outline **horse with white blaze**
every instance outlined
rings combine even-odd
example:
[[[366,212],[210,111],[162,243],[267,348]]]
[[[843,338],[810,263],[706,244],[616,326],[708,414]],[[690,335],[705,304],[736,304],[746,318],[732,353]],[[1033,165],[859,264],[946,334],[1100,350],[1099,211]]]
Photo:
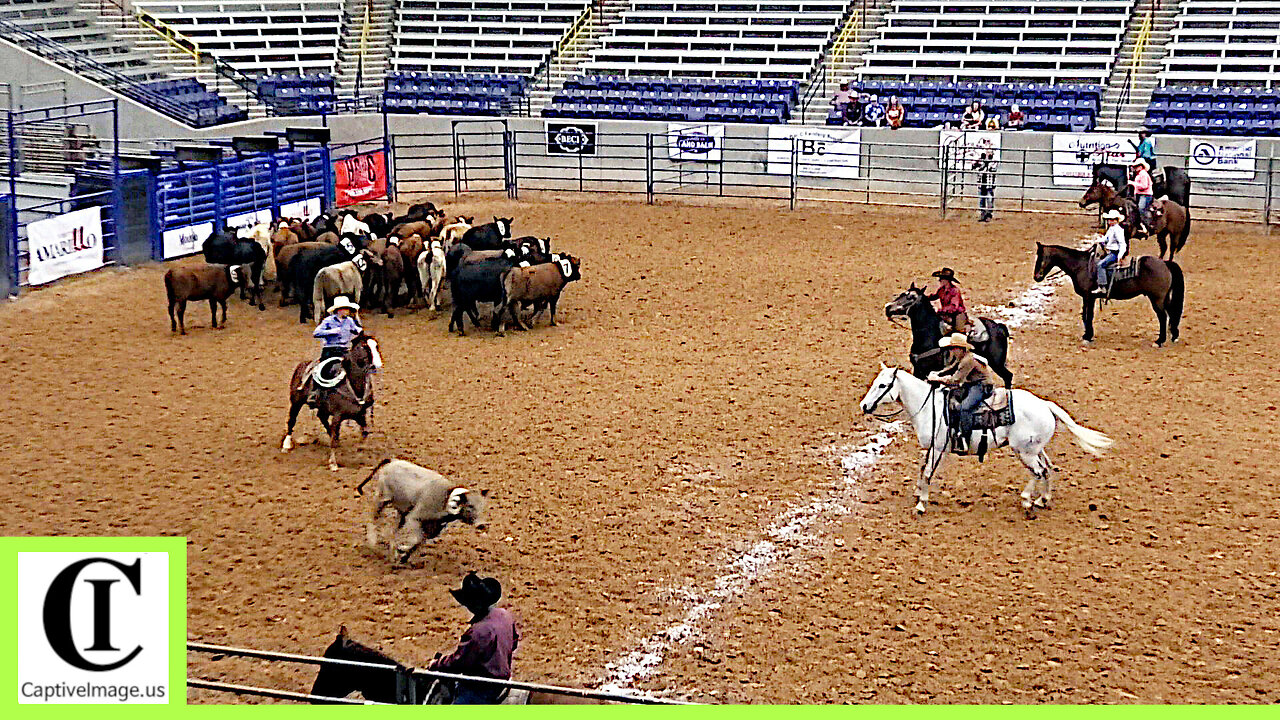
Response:
[[[1036,508],[1047,508],[1051,502],[1052,486],[1050,475],[1052,465],[1045,450],[1061,420],[1082,448],[1097,457],[1114,442],[1102,433],[1079,425],[1057,404],[1020,389],[1010,390],[1016,413],[1013,425],[996,428],[993,432],[997,446],[1009,445],[1032,475],[1021,494],[1022,509],[1030,516]],[[930,484],[948,450],[949,438],[946,420],[946,393],[935,384],[915,377],[909,372],[881,364],[881,369],[859,406],[866,415],[872,413],[886,400],[900,403],[914,427],[919,444],[925,452],[917,488],[916,514],[923,514],[929,501]],[[979,442],[980,432],[974,430],[969,441],[975,445]]]

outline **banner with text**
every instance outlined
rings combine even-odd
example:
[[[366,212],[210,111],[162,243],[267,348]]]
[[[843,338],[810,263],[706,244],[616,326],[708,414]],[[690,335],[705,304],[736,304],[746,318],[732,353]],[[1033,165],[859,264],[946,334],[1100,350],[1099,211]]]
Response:
[[[1192,140],[1188,174],[1193,177],[1215,180],[1252,180],[1256,171],[1257,143],[1256,139],[1234,142],[1206,140]]]
[[[695,161],[721,163],[725,132],[725,125],[690,124],[669,123],[667,137],[670,159],[678,161]]]
[[[334,161],[335,197],[335,205],[342,206],[386,198],[388,190],[386,172],[386,160],[385,151],[379,150]]]
[[[105,263],[103,243],[102,207],[90,207],[32,223],[27,226],[30,261],[27,282],[31,285],[45,284],[66,276],[85,272],[102,267]]]
[[[167,260],[191,255],[202,252],[203,242],[213,234],[214,223],[210,222],[166,231],[162,235],[162,243],[163,259]]]
[[[775,126],[769,126],[767,164],[767,173],[789,175],[792,167],[792,150],[796,153],[796,171],[799,176],[855,179],[859,176],[860,156],[860,129]]]
[[[1099,133],[1054,133],[1052,143],[1052,164],[1055,185],[1087,186],[1092,183],[1093,166],[1099,164],[1130,165],[1136,158],[1136,143],[1130,135]]]

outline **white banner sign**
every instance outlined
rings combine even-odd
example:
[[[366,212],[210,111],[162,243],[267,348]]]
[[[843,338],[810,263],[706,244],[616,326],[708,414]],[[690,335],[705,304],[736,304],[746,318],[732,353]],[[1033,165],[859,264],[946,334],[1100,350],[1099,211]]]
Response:
[[[202,245],[213,233],[214,224],[210,222],[197,225],[174,229],[166,231],[162,234],[162,242],[163,258],[167,260],[190,255],[202,252]]]
[[[298,218],[310,221],[317,217],[321,214],[322,202],[321,198],[317,197],[283,205],[279,207],[279,216],[283,218]]]
[[[952,169],[966,169],[988,149],[994,150],[993,161],[1000,162],[1001,133],[994,131],[956,130],[941,130],[939,140],[939,169],[943,167],[944,153],[952,159]]]
[[[232,229],[249,228],[261,223],[268,223],[272,222],[272,214],[270,209],[262,209],[256,211],[228,218],[226,222],[228,228]]]
[[[1217,180],[1252,180],[1256,171],[1257,140],[1234,142],[1224,142],[1216,140],[1193,140],[1191,145],[1190,161],[1188,171],[1189,176]]]
[[[669,149],[669,155],[672,160],[684,161],[721,162],[725,131],[725,125],[689,124],[668,123],[667,141]]]
[[[28,224],[27,230],[30,261],[27,281],[31,285],[41,285],[69,275],[86,272],[101,267],[105,264],[102,231],[102,207],[93,207],[75,211]]]
[[[1129,135],[1098,133],[1054,133],[1052,158],[1054,185],[1089,186],[1092,182],[1093,166],[1099,164],[1112,164],[1128,166],[1136,159],[1136,141]]]
[[[793,147],[796,154],[796,173],[801,176],[846,178],[855,179],[859,176],[860,144],[860,129],[814,128],[770,125],[768,138],[767,173],[789,175],[791,171]]]

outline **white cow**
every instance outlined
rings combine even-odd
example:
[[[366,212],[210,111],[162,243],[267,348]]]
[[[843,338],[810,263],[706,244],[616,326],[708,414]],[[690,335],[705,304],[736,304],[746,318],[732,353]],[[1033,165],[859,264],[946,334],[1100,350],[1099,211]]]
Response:
[[[404,564],[424,540],[438,537],[451,521],[460,520],[483,531],[486,526],[481,518],[486,504],[487,490],[475,491],[460,485],[433,471],[404,460],[385,458],[357,488],[357,493],[363,495],[364,485],[376,479],[375,492],[370,496],[372,514],[367,526],[367,547],[377,550],[380,544],[377,525],[386,507],[393,506],[399,515],[399,522],[389,548],[390,560]]]

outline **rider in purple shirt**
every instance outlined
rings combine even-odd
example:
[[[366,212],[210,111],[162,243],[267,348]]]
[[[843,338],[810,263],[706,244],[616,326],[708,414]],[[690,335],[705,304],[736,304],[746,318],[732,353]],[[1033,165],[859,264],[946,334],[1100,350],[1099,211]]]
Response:
[[[501,598],[501,584],[494,578],[479,578],[474,571],[465,576],[461,589],[449,591],[458,602],[472,612],[471,626],[463,635],[457,648],[450,655],[434,659],[427,669],[464,675],[504,679],[511,678],[512,656],[520,639],[514,618],[507,609],[492,607]],[[455,687],[453,704],[497,704],[503,686],[484,683],[469,683],[459,681]]]

